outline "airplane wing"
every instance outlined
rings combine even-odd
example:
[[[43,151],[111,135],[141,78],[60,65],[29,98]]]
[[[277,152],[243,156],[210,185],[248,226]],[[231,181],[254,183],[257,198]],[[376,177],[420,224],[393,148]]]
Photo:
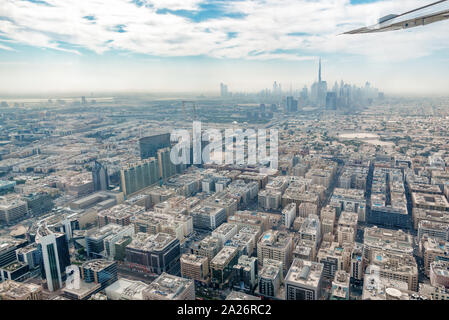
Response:
[[[381,32],[391,31],[410,28],[429,24],[444,20],[449,19],[449,0],[442,0],[423,7],[398,15],[393,14],[380,18],[378,24],[353,30],[343,33],[344,34],[357,34]]]

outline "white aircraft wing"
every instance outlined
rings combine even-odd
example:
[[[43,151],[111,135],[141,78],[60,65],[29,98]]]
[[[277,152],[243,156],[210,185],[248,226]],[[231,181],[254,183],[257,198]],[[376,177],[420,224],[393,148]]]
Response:
[[[399,15],[391,14],[384,17],[380,18],[378,24],[349,31],[343,34],[358,34],[390,31],[422,26],[444,20],[449,19],[449,0],[442,0]]]

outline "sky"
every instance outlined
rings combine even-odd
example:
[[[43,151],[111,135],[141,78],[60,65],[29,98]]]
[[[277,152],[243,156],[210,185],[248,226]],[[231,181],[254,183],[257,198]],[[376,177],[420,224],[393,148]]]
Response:
[[[343,32],[376,23],[379,18],[391,13],[398,14],[434,2],[433,0],[105,0],[0,0],[0,94],[19,94],[73,92],[192,92],[218,94],[220,82],[226,83],[232,92],[256,91],[272,87],[273,81],[280,82],[284,89],[299,89],[317,80],[318,58],[323,59],[323,78],[331,84],[339,80],[361,85],[368,81],[387,93],[412,94],[449,94],[449,20],[421,27],[385,33],[358,35],[339,35]]]

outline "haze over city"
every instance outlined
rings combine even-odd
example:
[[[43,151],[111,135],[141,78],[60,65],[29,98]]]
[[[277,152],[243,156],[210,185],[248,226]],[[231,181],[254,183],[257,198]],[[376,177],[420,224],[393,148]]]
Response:
[[[371,24],[383,15],[403,12],[428,3],[424,0],[381,1],[347,0],[309,1],[298,0],[278,1],[222,1],[218,0],[160,1],[138,1],[114,0],[89,2],[48,0],[44,1],[1,1],[0,10],[0,93],[5,95],[76,92],[188,92],[215,94],[220,81],[226,82],[234,92],[258,91],[268,87],[276,80],[288,88],[299,89],[316,80],[317,58],[322,57],[324,63],[323,75],[329,83],[342,80],[361,85],[368,80],[387,93],[402,94],[444,94],[449,86],[447,75],[449,68],[446,52],[449,46],[449,36],[445,22],[405,31],[365,35],[338,35],[350,29]]]

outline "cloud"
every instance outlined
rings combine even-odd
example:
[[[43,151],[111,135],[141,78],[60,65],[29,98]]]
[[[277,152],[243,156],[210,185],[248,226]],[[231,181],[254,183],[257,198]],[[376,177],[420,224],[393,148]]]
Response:
[[[3,50],[12,51],[16,51],[16,50],[10,47],[0,44],[0,49]]]
[[[418,58],[449,47],[447,23],[443,22],[407,31],[368,35],[336,36],[343,31],[374,23],[379,17],[391,13],[399,13],[429,3],[425,0],[388,0],[352,5],[350,0],[228,0],[93,0],[89,1],[71,0],[49,0],[41,1],[3,0],[0,6],[0,36],[17,43],[81,54],[85,49],[101,54],[107,51],[117,50],[163,57],[190,56],[207,56],[219,58],[262,60],[271,59],[306,60],[321,54],[361,55],[370,59],[395,61]],[[14,48],[2,45],[0,49],[10,50]]]

